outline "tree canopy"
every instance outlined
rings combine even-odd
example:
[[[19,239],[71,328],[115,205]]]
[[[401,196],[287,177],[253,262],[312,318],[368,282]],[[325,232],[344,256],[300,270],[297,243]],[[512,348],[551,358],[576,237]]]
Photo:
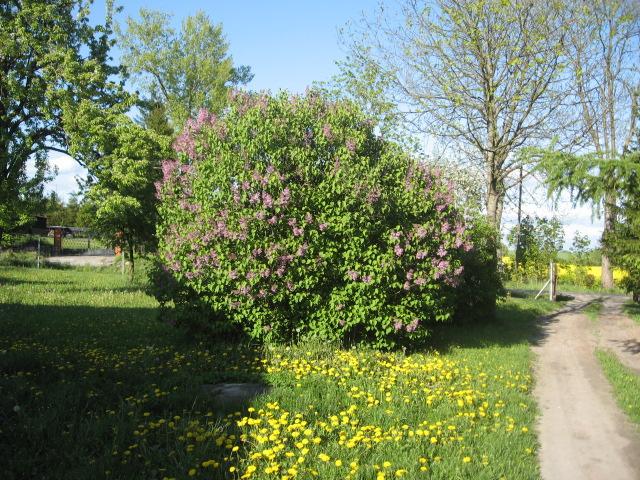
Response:
[[[34,209],[34,200],[41,199],[43,183],[49,176],[46,154],[50,150],[66,152],[68,141],[64,126],[64,117],[71,106],[81,101],[88,101],[106,108],[121,100],[121,86],[110,78],[118,72],[118,68],[110,65],[109,50],[112,44],[111,5],[108,1],[106,22],[92,26],[89,21],[89,0],[14,0],[0,3],[0,234],[27,220]],[[34,161],[35,174],[28,176],[28,163]]]
[[[141,8],[139,21],[129,17],[126,22],[126,30],[119,32],[119,45],[123,52],[122,61],[146,100],[152,98],[165,104],[167,114],[175,131],[180,130],[188,118],[195,115],[201,107],[217,113],[226,105],[228,91],[231,87],[248,83],[253,77],[248,66],[234,66],[220,24],[214,24],[204,12],[200,11],[184,20],[179,31],[171,27],[171,16],[165,13]]]

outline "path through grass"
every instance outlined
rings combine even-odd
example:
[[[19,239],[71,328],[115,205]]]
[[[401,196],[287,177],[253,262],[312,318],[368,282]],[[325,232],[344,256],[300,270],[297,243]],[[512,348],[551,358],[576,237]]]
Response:
[[[365,349],[343,349],[323,344],[277,347],[206,343],[156,320],[155,302],[116,273],[0,267],[0,454],[4,464],[3,478],[127,479],[198,478],[322,479],[423,478],[448,479],[535,479],[539,477],[533,428],[536,410],[531,394],[531,355],[527,340],[536,334],[535,317],[554,308],[550,303],[512,298],[500,307],[495,324],[441,328],[432,338],[439,351],[381,353]],[[237,412],[224,413],[202,392],[201,385],[222,382],[261,381],[273,386],[270,393]]]

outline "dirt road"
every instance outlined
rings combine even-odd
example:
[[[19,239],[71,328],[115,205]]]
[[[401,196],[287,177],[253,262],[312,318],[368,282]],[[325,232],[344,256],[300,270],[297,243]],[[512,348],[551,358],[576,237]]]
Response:
[[[576,295],[575,299],[559,312],[546,318],[543,327],[544,333],[532,349],[537,355],[535,393],[541,412],[538,430],[541,446],[539,453],[543,480],[640,480],[640,429],[630,423],[615,403],[611,389],[594,354],[595,349],[601,341],[608,345],[625,345],[617,341],[626,338],[626,334],[616,333],[610,322],[603,322],[602,327],[588,319],[580,310],[598,296],[590,295]],[[617,300],[603,295],[604,301],[603,315],[610,310],[614,313]]]

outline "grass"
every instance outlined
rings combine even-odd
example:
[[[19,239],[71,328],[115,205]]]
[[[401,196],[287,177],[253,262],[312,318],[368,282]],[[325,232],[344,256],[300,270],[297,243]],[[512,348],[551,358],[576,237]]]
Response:
[[[617,294],[624,293],[624,290],[618,287],[615,287],[611,289],[604,289],[598,284],[591,287],[569,283],[561,282],[559,281],[557,285],[557,291],[561,293],[565,292],[586,293],[612,293]],[[532,281],[528,282],[516,281],[507,281],[505,284],[506,288],[512,290],[520,290],[535,291],[537,294],[545,284],[546,281]],[[546,291],[548,296],[548,288]]]
[[[638,303],[633,302],[629,302],[624,305],[624,310],[627,315],[634,321],[639,324],[640,324],[640,304]]]
[[[640,377],[631,370],[621,363],[615,355],[609,351],[601,349],[597,349],[596,354],[606,376],[612,386],[617,401],[619,405],[627,414],[632,421],[640,425]]]
[[[127,479],[198,478],[289,478],[354,479],[410,478],[457,479],[539,479],[534,428],[536,407],[530,391],[532,385],[529,340],[537,334],[536,317],[555,308],[551,302],[512,298],[500,306],[495,323],[443,327],[433,334],[433,350],[412,353],[375,351],[362,348],[346,350],[317,342],[294,346],[272,346],[204,342],[156,320],[156,302],[115,272],[0,267],[0,454],[4,460],[3,478]],[[229,412],[202,391],[203,383],[259,381],[273,386],[268,394]]]
[[[589,319],[593,322],[597,321],[603,306],[603,298],[597,298],[588,303],[583,309],[582,312],[586,314]]]

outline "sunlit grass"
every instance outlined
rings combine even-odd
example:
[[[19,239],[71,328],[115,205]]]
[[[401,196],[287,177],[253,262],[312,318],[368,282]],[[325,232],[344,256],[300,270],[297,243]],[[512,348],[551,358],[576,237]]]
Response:
[[[639,324],[640,324],[640,303],[630,302],[624,305],[624,310],[627,315],[634,321]]]
[[[0,267],[0,408],[5,420],[0,426],[0,450],[9,478],[274,478],[370,479],[375,478],[500,478],[533,479],[539,477],[533,428],[537,409],[531,395],[531,356],[528,341],[537,334],[535,317],[556,307],[545,301],[510,299],[499,307],[497,320],[481,325],[445,326],[433,334],[432,347],[411,353],[350,349],[318,342],[294,346],[270,346],[204,342],[156,320],[156,302],[117,273],[106,271],[42,270]],[[248,381],[272,385],[269,394],[228,412],[202,391],[202,384]]]
[[[596,354],[606,376],[612,386],[616,399],[621,408],[626,412],[630,419],[636,423],[640,424],[640,376],[635,373],[624,365],[618,359],[612,352],[601,349],[597,349]]]

